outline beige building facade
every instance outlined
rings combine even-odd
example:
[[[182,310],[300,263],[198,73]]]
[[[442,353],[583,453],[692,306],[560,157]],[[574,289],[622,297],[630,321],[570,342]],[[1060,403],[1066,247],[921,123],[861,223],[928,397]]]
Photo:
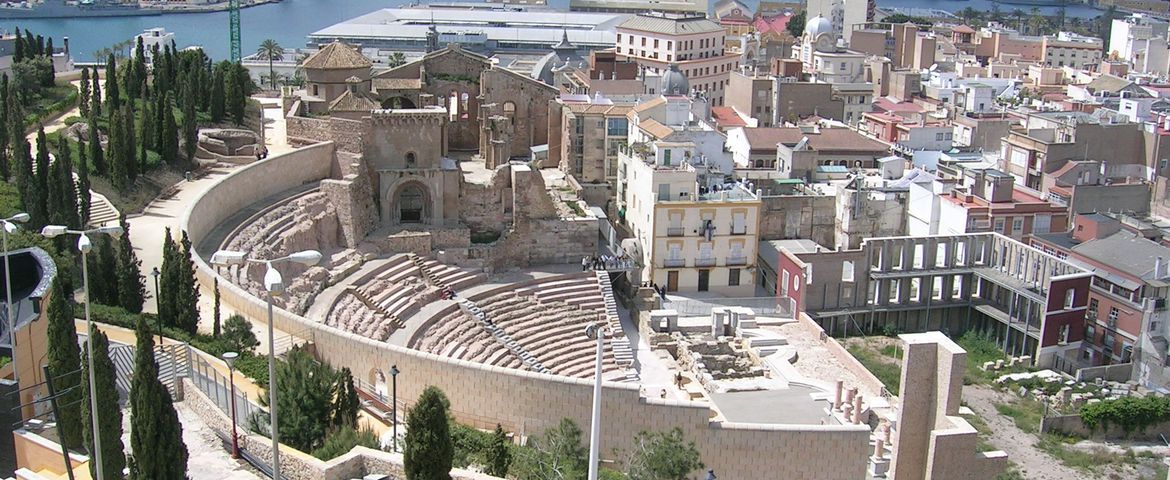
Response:
[[[664,73],[672,63],[685,75],[692,90],[705,93],[713,105],[723,105],[724,96],[730,72],[737,69],[741,62],[741,52],[725,49],[726,31],[718,23],[701,16],[648,13],[635,16],[618,26],[615,48],[620,59],[632,59],[653,73]],[[686,94],[690,92],[650,92],[664,94]]]

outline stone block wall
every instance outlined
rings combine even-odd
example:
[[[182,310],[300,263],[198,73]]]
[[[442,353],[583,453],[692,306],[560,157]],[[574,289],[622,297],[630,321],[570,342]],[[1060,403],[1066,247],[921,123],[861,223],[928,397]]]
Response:
[[[512,203],[506,199],[512,199],[511,176],[511,168],[508,164],[495,171],[491,181],[486,184],[473,183],[460,180],[460,220],[469,226],[474,231],[487,231],[502,232],[508,228],[512,218]]]
[[[308,319],[279,308],[273,311],[275,327],[286,332],[299,332],[314,344],[320,358],[337,367],[348,367],[358,376],[370,382],[376,370],[396,364],[403,373],[398,377],[400,394],[407,399],[416,398],[429,384],[442,388],[451,400],[455,418],[477,426],[499,423],[522,435],[535,435],[567,416],[585,428],[591,408],[592,385],[590,381],[521,371],[462,361],[375,341],[322,325],[322,319]],[[863,477],[869,451],[867,426],[765,425],[710,421],[713,413],[705,404],[644,398],[636,385],[605,383],[602,395],[602,456],[612,460],[614,449],[630,449],[632,437],[641,431],[681,428],[688,439],[695,441],[705,463],[723,478],[806,478],[855,480]],[[311,166],[313,158],[325,158],[332,146],[327,144],[268,159],[244,168],[223,179],[195,201],[182,222],[197,246],[216,227],[241,207],[303,182],[309,167],[276,169],[275,165],[292,165],[287,156]],[[266,319],[265,303],[216,274],[198,254],[195,259],[198,280],[207,287],[219,277],[223,302],[251,319]]]
[[[337,150],[352,153],[362,153],[362,140],[366,127],[364,122],[339,118],[313,118],[290,115],[286,117],[286,135],[290,143],[297,144],[311,144],[321,142],[334,142]]]
[[[340,180],[326,179],[321,182],[321,189],[335,209],[339,226],[346,247],[352,248],[358,245],[370,231],[377,227],[378,215],[373,200],[373,196],[367,176],[350,174]]]
[[[1122,439],[1144,441],[1159,441],[1162,436],[1170,436],[1170,422],[1163,422],[1152,425],[1141,431],[1126,432],[1120,425],[1110,425],[1091,429],[1086,426],[1079,415],[1059,415],[1057,416],[1043,418],[1041,422],[1041,431],[1045,433],[1057,433],[1095,439],[1118,440]]]
[[[760,215],[759,233],[761,240],[771,240],[801,238],[809,239],[827,247],[834,247],[836,223],[835,197],[823,195],[786,195],[782,196],[762,196],[762,209]]]

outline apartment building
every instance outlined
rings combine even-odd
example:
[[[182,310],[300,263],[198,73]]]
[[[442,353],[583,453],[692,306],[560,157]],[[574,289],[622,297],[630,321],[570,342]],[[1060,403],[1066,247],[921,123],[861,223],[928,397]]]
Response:
[[[1042,199],[1040,193],[1014,184],[1013,176],[994,169],[963,169],[961,182],[944,181],[933,177],[911,184],[908,210],[908,233],[912,235],[952,235],[968,233],[994,232],[1020,241],[1033,234],[1060,232],[1067,230],[1068,210],[1066,206],[1058,205]]]
[[[604,207],[613,195],[617,177],[618,149],[626,143],[628,135],[628,113],[633,107],[632,103],[619,104],[598,94],[593,96],[563,94],[550,104],[550,131],[560,132],[559,141],[549,141],[549,162],[573,177],[581,188],[581,196],[588,204]]]
[[[1170,356],[1167,349],[1170,325],[1166,299],[1170,291],[1170,249],[1160,243],[1143,237],[1141,233],[1130,229],[1119,220],[1103,214],[1078,215],[1071,232],[1032,236],[1031,242],[1033,246],[1060,258],[1083,265],[1094,274],[1086,308],[1086,321],[1083,344],[1076,357],[1068,358],[1068,363],[1079,367],[1100,365],[1134,363],[1133,377],[1150,388],[1164,388],[1170,385],[1167,367]]]
[[[1042,54],[1041,61],[1047,67],[1062,67],[1067,66],[1076,69],[1096,70],[1102,59],[1103,45],[1101,39],[1076,34],[1069,32],[1060,32],[1054,36],[1044,36],[1041,41]]]
[[[832,249],[809,245],[802,240],[784,240],[761,243],[761,270],[776,272],[777,295],[792,298],[799,311],[807,313],[831,335],[853,334],[861,324],[873,329],[888,325],[903,331],[944,330],[955,336],[971,330],[988,333],[1007,354],[1030,356],[1035,367],[1056,368],[1080,351],[1092,273],[1077,265],[994,232],[973,234],[867,238],[854,249]]]
[[[1108,48],[1108,56],[1116,58],[1127,63],[1132,71],[1158,75],[1165,75],[1170,67],[1170,51],[1167,44],[1167,34],[1170,29],[1170,23],[1144,14],[1134,14],[1125,18],[1113,19]]]
[[[633,60],[653,73],[658,74],[667,71],[670,65],[675,65],[687,78],[691,89],[705,94],[714,105],[722,105],[730,71],[738,70],[743,52],[725,49],[726,32],[720,24],[701,16],[658,13],[645,13],[631,17],[617,27],[615,49],[619,57]],[[659,92],[665,94],[686,94],[689,92]]]

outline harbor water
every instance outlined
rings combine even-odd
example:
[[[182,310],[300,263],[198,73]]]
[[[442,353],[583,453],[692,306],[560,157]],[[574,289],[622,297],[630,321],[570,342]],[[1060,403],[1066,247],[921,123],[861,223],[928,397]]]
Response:
[[[0,15],[0,28],[10,31],[17,27],[32,29],[35,33],[54,37],[58,46],[61,37],[69,36],[74,59],[82,62],[95,61],[95,52],[128,39],[148,28],[161,27],[176,34],[176,43],[181,47],[200,45],[215,59],[225,59],[229,54],[228,12],[211,13],[169,14],[149,16],[53,19],[5,19]],[[288,49],[305,46],[308,34],[338,22],[365,14],[380,8],[391,8],[407,4],[409,0],[285,0],[275,3],[248,8],[241,10],[242,38],[242,52],[246,55],[252,53],[264,39],[273,39]],[[989,11],[994,3],[989,0],[878,0],[879,7],[930,8],[957,11],[969,6],[978,10]],[[1101,12],[1082,4],[1066,6],[1067,16],[1094,17]],[[1026,12],[1032,11],[1030,6],[1000,4],[1000,10],[1006,13],[1018,8]],[[567,9],[568,0],[549,0],[550,7]],[[1054,15],[1058,8],[1042,7],[1041,11]],[[755,8],[760,0],[745,0],[749,7]]]

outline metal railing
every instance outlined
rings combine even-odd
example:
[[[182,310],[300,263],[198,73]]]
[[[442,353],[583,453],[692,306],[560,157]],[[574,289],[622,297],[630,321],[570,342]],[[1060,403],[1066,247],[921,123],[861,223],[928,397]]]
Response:
[[[682,227],[667,227],[667,236],[673,237],[684,236],[685,234],[685,229]]]
[[[228,376],[223,374],[212,364],[197,354],[192,354],[189,372],[190,381],[230,418],[231,414],[231,384]],[[241,430],[245,430],[250,416],[256,412],[266,411],[248,398],[247,394],[239,389],[235,389],[236,403],[236,421]]]
[[[747,265],[747,257],[743,255],[739,255],[737,256],[728,256],[726,259],[726,265],[730,266],[743,265]]]
[[[716,259],[713,257],[700,257],[695,260],[695,267],[708,267],[716,265]]]
[[[756,316],[762,316],[788,318],[794,318],[794,301],[788,297],[764,297],[730,298],[719,297],[717,298],[709,298],[678,300],[665,302],[663,308],[677,311],[682,316],[703,316],[710,315],[712,309],[719,307],[746,307],[752,309]]]
[[[664,266],[668,268],[677,268],[686,266],[686,260],[679,258],[668,258],[664,260]]]

